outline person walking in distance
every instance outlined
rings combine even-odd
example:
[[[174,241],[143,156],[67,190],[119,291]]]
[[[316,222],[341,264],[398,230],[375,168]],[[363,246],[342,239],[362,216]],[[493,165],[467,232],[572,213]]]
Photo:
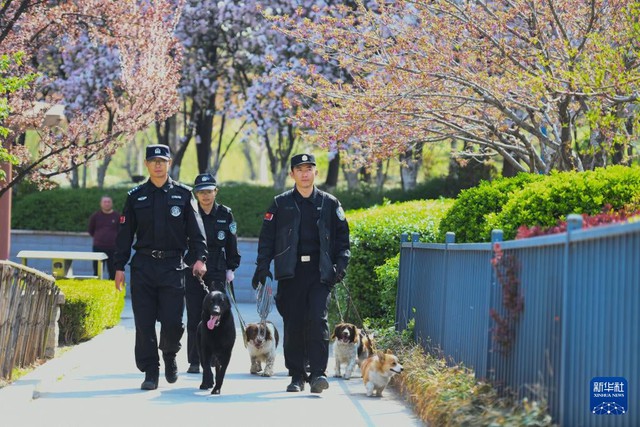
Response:
[[[120,214],[113,209],[113,202],[110,196],[104,195],[100,201],[100,209],[92,214],[89,219],[88,231],[91,236],[93,241],[92,248],[92,252],[104,252],[108,257],[106,262],[109,280],[115,280],[115,270],[113,261],[116,244]],[[98,276],[98,261],[93,261],[94,276]]]
[[[225,292],[225,281],[229,282],[231,290],[234,277],[234,272],[239,266],[241,257],[238,251],[237,236],[237,226],[230,208],[217,202],[216,198],[219,188],[214,177],[206,173],[196,176],[193,191],[198,202],[198,209],[203,221],[208,248],[207,267],[207,272],[203,278],[205,285],[213,289]],[[187,333],[187,356],[189,364],[188,373],[199,373],[199,356],[196,343],[197,327],[201,319],[202,307],[203,300],[207,293],[199,279],[193,276],[187,276],[186,285]],[[190,251],[185,258],[185,262],[190,265],[195,261],[195,257]]]
[[[329,347],[328,309],[332,287],[344,278],[350,256],[349,227],[340,203],[335,197],[318,189],[313,183],[317,174],[315,158],[310,154],[299,154],[292,157],[290,175],[295,183],[294,188],[276,196],[265,214],[259,237],[256,267],[252,282],[254,289],[271,277],[270,265],[273,260],[275,279],[279,281],[275,298],[276,307],[283,319],[285,364],[293,378],[287,388],[288,392],[304,391],[305,383],[309,379],[311,393],[320,393],[329,387],[326,375]],[[309,360],[311,378],[307,377],[305,370],[305,356]]]
[[[191,274],[202,277],[206,272],[207,247],[203,224],[190,188],[171,179],[168,173],[171,160],[169,147],[165,145],[151,145],[146,147],[146,166],[150,177],[146,182],[129,191],[120,221],[114,264],[116,269],[115,284],[117,290],[123,290],[125,275],[124,268],[130,257],[132,245],[135,253],[131,261],[131,300],[136,330],[135,349],[135,362],[139,370],[146,374],[141,387],[144,391],[158,388],[159,368],[159,349],[162,353],[167,383],[174,383],[178,376],[176,356],[181,347],[180,341],[184,331],[183,321],[186,265],[182,259],[188,248],[194,259]],[[161,325],[159,343],[155,327],[157,320]]]

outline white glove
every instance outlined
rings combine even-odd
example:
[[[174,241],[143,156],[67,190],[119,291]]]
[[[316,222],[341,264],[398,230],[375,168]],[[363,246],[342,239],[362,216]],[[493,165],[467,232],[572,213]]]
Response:
[[[231,282],[233,281],[235,277],[234,272],[233,270],[226,270],[226,280],[227,282]]]

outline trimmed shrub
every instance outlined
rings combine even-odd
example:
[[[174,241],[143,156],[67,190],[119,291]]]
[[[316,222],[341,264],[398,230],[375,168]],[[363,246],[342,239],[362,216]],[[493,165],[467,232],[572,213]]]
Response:
[[[99,209],[101,196],[108,195],[113,199],[113,208],[121,213],[127,194],[127,189],[122,188],[102,189],[97,188],[83,189],[74,189],[67,188],[34,192],[14,199],[12,209],[12,228],[16,229],[87,232],[89,218],[91,214]]]
[[[118,324],[125,304],[125,292],[120,292],[115,289],[113,281],[93,279],[80,280],[76,279],[57,280],[56,284],[65,295],[65,304],[61,306],[59,322],[60,331],[59,340],[59,345],[70,345],[91,339],[106,329],[111,328]]]
[[[441,200],[416,201],[378,206],[366,210],[350,211],[346,213],[349,221],[352,254],[345,281],[350,293],[350,301],[342,287],[338,287],[337,292],[341,307],[348,307],[347,302],[355,306],[361,318],[372,317],[386,318],[394,315],[394,306],[380,298],[381,284],[376,278],[374,268],[384,264],[387,259],[395,257],[399,253],[401,233],[419,233],[421,242],[434,242],[439,221],[451,204],[450,199]],[[357,317],[346,320],[358,323]]]
[[[523,173],[511,178],[502,178],[492,181],[484,181],[478,186],[462,191],[458,196],[453,204],[440,223],[437,239],[438,242],[445,242],[446,232],[454,232],[457,243],[472,242],[483,242],[490,241],[491,229],[486,226],[487,215],[500,212],[516,191],[537,181],[543,180],[544,176]]]
[[[612,209],[618,210],[633,202],[640,193],[640,167],[613,166],[608,168],[599,168],[592,171],[578,172],[555,172],[541,180],[530,184],[512,195],[499,214],[487,218],[485,233],[492,228],[503,229],[505,241],[516,237],[518,228],[523,225],[530,227],[535,226],[548,227],[556,225],[559,220],[564,221],[567,215],[572,213],[592,215],[600,213],[605,205],[610,205]]]

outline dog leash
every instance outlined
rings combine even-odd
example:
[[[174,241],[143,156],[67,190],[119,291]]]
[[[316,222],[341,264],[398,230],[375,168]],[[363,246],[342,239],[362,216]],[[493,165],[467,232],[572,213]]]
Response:
[[[357,319],[362,326],[362,330],[369,341],[373,344],[373,341],[364,327],[364,323],[362,318],[359,313],[355,304],[354,303],[349,290],[344,280],[339,282],[345,290],[347,294],[348,300],[356,315]],[[333,288],[334,296],[339,315],[342,323],[344,322],[344,318],[340,308],[336,287]]]
[[[225,280],[225,289],[232,303],[235,308],[242,332],[244,345],[246,349],[248,344],[248,340],[246,334],[246,325],[241,315],[240,311],[230,287],[230,282]]]
[[[258,336],[260,339],[264,339],[266,335],[267,325],[266,326],[268,316],[272,310],[273,302],[273,293],[271,283],[271,279],[267,278],[265,285],[259,282],[256,291],[256,298],[257,312],[260,318],[260,321],[258,331]]]
[[[248,342],[246,334],[246,326],[244,321],[242,317],[238,306],[235,299],[234,293],[232,292],[230,282],[225,280],[225,291],[236,311],[237,316],[241,327],[245,349],[247,346]],[[209,289],[206,285],[202,277],[197,277],[200,283],[206,293],[209,293]]]

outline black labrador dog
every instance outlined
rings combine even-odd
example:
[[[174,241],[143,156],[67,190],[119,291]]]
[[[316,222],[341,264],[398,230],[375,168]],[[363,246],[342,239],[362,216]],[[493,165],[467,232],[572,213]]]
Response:
[[[203,371],[202,383],[199,388],[203,390],[213,388],[211,394],[220,394],[224,378],[231,356],[236,336],[236,331],[229,298],[225,293],[217,290],[210,290],[208,294],[204,297],[202,309],[202,316],[197,328],[197,343],[200,360]],[[216,370],[215,385],[212,370],[212,365]]]

